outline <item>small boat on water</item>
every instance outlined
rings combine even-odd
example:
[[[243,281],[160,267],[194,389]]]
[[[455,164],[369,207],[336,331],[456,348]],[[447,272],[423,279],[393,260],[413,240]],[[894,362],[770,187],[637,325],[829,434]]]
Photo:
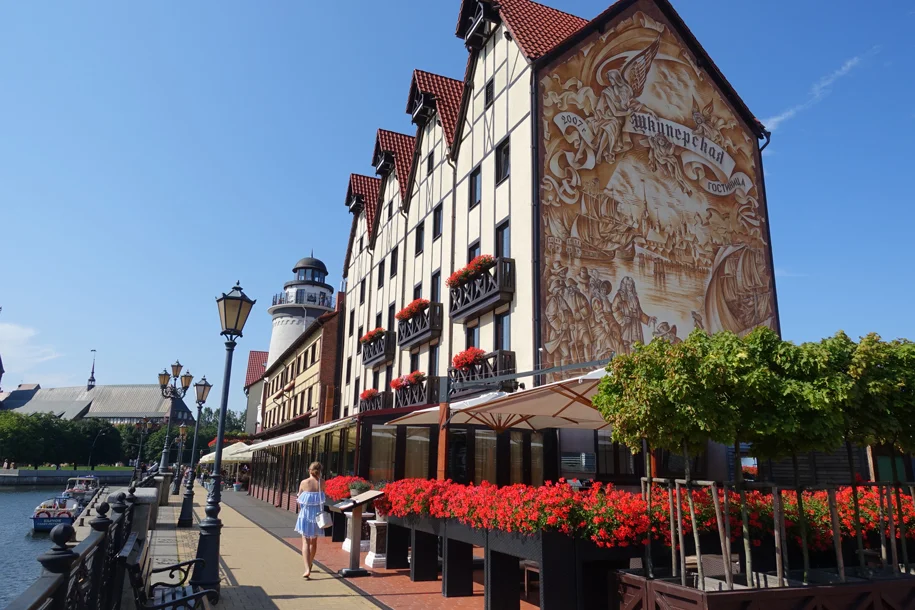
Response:
[[[46,500],[36,507],[32,515],[33,531],[41,532],[49,531],[58,524],[67,524],[72,525],[74,521],[81,511],[80,503],[74,498],[63,496],[60,496]]]
[[[93,476],[87,476],[83,477],[76,477],[68,479],[67,487],[63,493],[65,497],[73,498],[79,502],[88,502],[99,487],[99,479]]]

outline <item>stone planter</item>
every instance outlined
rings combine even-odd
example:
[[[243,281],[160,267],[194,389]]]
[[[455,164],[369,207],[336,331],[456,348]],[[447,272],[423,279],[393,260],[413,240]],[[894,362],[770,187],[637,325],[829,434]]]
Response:
[[[370,543],[371,530],[368,522],[374,518],[374,513],[365,512],[362,517],[362,528],[360,534],[360,552],[369,552]],[[353,534],[353,522],[351,513],[346,513],[346,537],[342,544],[342,551],[349,552],[352,546]]]

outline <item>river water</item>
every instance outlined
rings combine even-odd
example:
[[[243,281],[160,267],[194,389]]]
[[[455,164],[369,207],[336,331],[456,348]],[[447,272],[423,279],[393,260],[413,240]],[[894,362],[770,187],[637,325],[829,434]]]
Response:
[[[34,582],[41,573],[41,566],[37,560],[37,556],[49,550],[53,544],[46,533],[32,533],[30,518],[35,507],[44,500],[52,497],[61,490],[54,487],[36,487],[32,488],[12,487],[0,487],[0,518],[3,522],[0,531],[0,608],[4,608]]]

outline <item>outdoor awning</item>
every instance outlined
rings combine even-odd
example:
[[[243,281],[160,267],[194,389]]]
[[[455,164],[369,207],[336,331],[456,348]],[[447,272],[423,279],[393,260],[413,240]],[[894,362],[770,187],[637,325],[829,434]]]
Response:
[[[479,403],[467,405],[460,403],[451,404],[452,414],[450,424],[484,425],[498,431],[511,428],[538,430],[552,428],[581,429],[597,430],[610,426],[591,403],[601,378],[606,374],[605,369],[599,369],[578,377],[541,386]],[[392,424],[405,425],[438,424],[438,407],[433,407],[393,420]]]
[[[348,426],[355,421],[355,417],[350,417],[331,422],[314,428],[310,428],[251,445],[249,449],[252,452],[272,447],[288,444],[302,440],[316,434],[329,431]]]
[[[222,455],[222,463],[243,463],[250,462],[252,454],[249,446],[242,442],[237,442],[224,449]],[[203,456],[199,461],[200,464],[207,464],[214,463],[215,459],[215,451]]]

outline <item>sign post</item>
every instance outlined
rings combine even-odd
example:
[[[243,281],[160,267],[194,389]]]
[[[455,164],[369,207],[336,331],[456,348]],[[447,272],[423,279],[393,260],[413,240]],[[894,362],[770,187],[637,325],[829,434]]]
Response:
[[[360,559],[363,507],[367,504],[385,495],[383,491],[371,490],[329,506],[331,510],[341,513],[351,513],[352,525],[349,568],[340,569],[338,573],[341,577],[348,578],[368,576],[369,572],[360,566]]]

